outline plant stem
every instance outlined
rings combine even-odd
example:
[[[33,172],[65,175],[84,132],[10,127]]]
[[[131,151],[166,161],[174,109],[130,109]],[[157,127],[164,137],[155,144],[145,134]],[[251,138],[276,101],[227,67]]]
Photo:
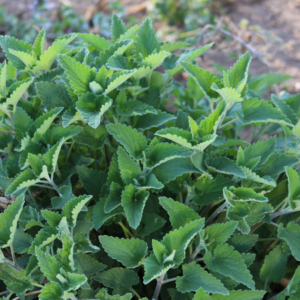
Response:
[[[277,217],[280,216],[296,212],[299,212],[300,210],[300,209],[295,210],[289,209],[285,209],[287,210],[282,210],[275,213],[270,216],[271,218],[272,219]]]
[[[17,267],[16,259],[13,247],[12,243],[10,246],[10,247],[12,258],[14,266]]]
[[[73,140],[70,146],[67,154],[66,161],[64,162],[67,162],[71,154],[73,146],[74,146],[75,142]]]
[[[273,222],[270,223],[270,224],[276,227],[279,227],[279,225]]]
[[[128,235],[132,237],[135,237],[133,235],[122,222],[121,220],[118,224],[121,226],[124,232],[124,233],[128,239]]]
[[[39,284],[32,281],[31,280],[31,284],[37,287],[44,288],[44,286]]]
[[[131,290],[138,299],[141,299],[140,295],[132,288],[131,289]]]
[[[157,283],[157,284],[152,300],[158,300],[159,295],[163,281],[163,279],[165,276],[166,272],[162,274],[159,279]]]
[[[238,118],[234,118],[236,119],[233,119],[220,127],[219,126],[219,130],[222,129],[228,125],[237,121],[238,121]]]
[[[261,238],[263,239],[258,239],[257,242],[270,241],[274,241],[280,239],[278,238]]]
[[[165,284],[171,282],[176,281],[177,277],[169,279],[168,279],[162,282],[162,284]]]
[[[28,296],[37,294],[41,293],[41,290],[36,291],[32,292],[31,292],[24,295],[24,296]],[[17,297],[15,298],[11,299],[13,300],[17,300],[21,298]]]
[[[37,210],[39,210],[39,208],[37,202],[30,189],[29,187],[28,190],[27,190],[30,196],[33,201],[35,206],[36,206]]]
[[[6,290],[8,291],[0,292],[0,296],[4,295],[10,292],[11,291]]]
[[[205,225],[205,227],[209,225],[222,210],[226,207],[227,203],[226,200],[214,213],[210,216]]]

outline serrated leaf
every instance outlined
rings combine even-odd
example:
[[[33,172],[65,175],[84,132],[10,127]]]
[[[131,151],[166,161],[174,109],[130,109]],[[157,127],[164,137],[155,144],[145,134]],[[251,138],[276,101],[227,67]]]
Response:
[[[14,126],[16,137],[20,140],[25,137],[33,121],[30,117],[22,108],[18,107],[17,106],[14,116]]]
[[[242,167],[242,168],[246,175],[247,180],[250,180],[256,182],[261,183],[275,187],[276,187],[276,182],[269,176],[267,176],[261,177],[254,172],[250,170],[250,169],[246,167]]]
[[[162,50],[170,52],[172,52],[179,49],[190,46],[190,44],[189,43],[181,42],[166,42],[162,44],[161,44],[160,48],[161,52]]]
[[[12,243],[14,251],[17,253],[21,254],[27,252],[30,247],[33,240],[33,238],[27,233],[19,229],[17,229],[15,233],[14,238]]]
[[[33,286],[30,281],[25,279],[25,272],[21,271],[19,271],[5,263],[0,263],[0,279],[2,279],[7,287],[7,289],[11,292],[19,294],[23,294],[28,290],[32,290]]]
[[[80,144],[86,145],[92,148],[93,149],[98,149],[102,147],[104,145],[107,134],[105,127],[100,125],[95,129],[89,126],[85,126],[83,130],[77,135],[73,138],[74,141]]]
[[[82,195],[69,201],[64,207],[62,213],[63,215],[67,217],[68,222],[71,227],[74,227],[76,224],[78,215],[82,209],[92,197],[93,196],[83,195]]]
[[[262,280],[267,280],[265,279],[271,280],[274,282],[278,282],[283,278],[285,271],[287,261],[287,257],[286,253],[284,253],[282,248],[281,245],[279,245],[271,251],[269,253],[265,258],[265,259],[260,271],[260,276]]]
[[[41,212],[43,216],[47,222],[51,227],[57,227],[59,224],[62,218],[62,216],[58,213],[48,210],[42,210]]]
[[[151,69],[155,69],[162,64],[165,58],[169,56],[170,53],[165,51],[159,51],[161,52],[151,54],[149,55],[141,61],[141,65],[145,66],[149,66]]]
[[[218,77],[208,71],[206,71],[191,63],[185,62],[185,61],[181,63],[181,65],[185,71],[189,73],[189,74],[195,81],[204,94],[208,99],[216,98],[218,97],[218,93],[211,88],[213,84],[218,82]]]
[[[22,61],[27,68],[32,68],[35,64],[37,59],[35,55],[33,54],[27,53],[22,51],[12,50],[14,49],[9,49],[9,52],[13,55],[15,56]]]
[[[82,64],[74,59],[66,55],[59,55],[59,62],[62,67],[65,71],[65,73],[69,79],[70,85],[72,88],[75,94],[80,95],[85,92],[89,91],[89,83],[93,80],[95,75],[89,67],[88,65]]]
[[[244,125],[260,122],[269,123],[276,123],[287,126],[294,127],[294,126],[291,122],[281,111],[269,104],[263,100],[259,100],[258,98],[247,98],[242,103],[242,114],[236,112],[239,119]]]
[[[128,79],[133,76],[136,71],[134,70],[130,71],[125,71],[118,74],[118,78],[117,76],[112,82],[111,81],[105,90],[104,93],[104,95],[108,95],[110,92],[114,90],[122,84]]]
[[[174,127],[170,127],[172,128],[162,129],[160,130],[155,133],[155,135],[168,139],[184,147],[188,148],[192,148],[192,144],[190,142],[191,138],[192,140],[192,135],[189,131]]]
[[[147,141],[145,136],[141,133],[140,133],[135,129],[129,126],[127,126],[123,124],[110,124],[106,126],[108,133],[109,133],[119,142],[120,142],[131,156],[136,159],[140,159],[142,155],[142,152],[146,150],[147,145]]]
[[[217,247],[217,245],[224,244],[236,230],[238,223],[239,222],[233,221],[229,222],[227,222],[219,224],[213,224],[205,228],[205,241],[209,248],[213,249]]]
[[[222,283],[222,282],[206,271],[199,265],[198,266],[195,262],[191,262],[193,263],[183,265],[183,277],[177,277],[176,282],[176,286],[178,291],[184,293],[194,291],[196,291],[201,288],[205,291],[209,293],[214,293],[227,295],[229,294],[227,290]]]
[[[82,271],[84,275],[89,276],[93,275],[102,271],[107,267],[106,265],[101,263],[96,260],[91,256],[84,253],[79,252],[75,257],[75,262],[76,266],[80,266],[79,267]]]
[[[215,84],[213,84],[211,88],[219,94],[228,106],[231,106],[232,104],[242,102],[243,100],[240,93],[235,89],[230,87],[220,88]]]
[[[91,93],[86,93],[81,96],[76,104],[77,109],[81,114],[83,118],[91,127],[96,128],[100,125],[101,119],[101,118],[105,112],[109,109],[112,104],[113,100],[108,97],[103,95],[100,95],[95,98],[93,94]]]
[[[284,115],[286,115],[289,120],[295,125],[297,123],[298,119],[297,115],[285,101],[281,99],[274,95],[271,95],[272,100],[275,104],[280,110]]]
[[[114,14],[112,18],[111,29],[112,41],[115,42],[119,39],[119,37],[127,31],[126,27],[120,18],[115,14]]]
[[[36,86],[37,93],[39,97],[42,101],[42,104],[49,110],[51,110],[59,106],[60,107],[68,108],[73,105],[73,101],[69,95],[65,86],[64,85],[56,84],[49,82],[38,82],[34,85]]]
[[[175,116],[159,110],[157,110],[157,114],[148,114],[144,116],[139,117],[136,122],[134,126],[135,128],[140,129],[145,129],[143,130],[149,129],[154,127],[158,127],[163,124],[164,124],[168,121],[176,119],[175,118]]]
[[[300,179],[298,174],[297,171],[292,169],[293,168],[285,167],[285,169],[288,179],[288,188],[289,192],[288,197],[289,204],[292,209],[294,209],[298,207],[300,203],[299,201],[300,199],[298,199],[300,195]]]
[[[236,251],[233,247],[226,244],[222,244],[224,245],[219,245],[215,248],[214,253],[208,251],[204,256],[204,260],[206,264],[208,269],[212,271],[217,272],[225,276],[227,276],[237,281],[238,282],[242,283],[251,289],[255,289],[254,282],[250,273],[246,266],[242,257],[240,253]]]
[[[231,290],[233,291],[229,291],[229,295],[228,296],[222,295],[212,295],[212,300],[262,300],[266,292],[265,291],[261,291],[241,290]]]
[[[146,167],[149,168],[153,168],[169,160],[171,160],[175,158],[184,157],[189,157],[192,155],[192,151],[178,145],[166,143],[160,143],[156,144],[150,144],[150,145],[146,153]]]
[[[33,185],[38,182],[39,182],[39,179],[34,172],[30,169],[27,169],[24,171],[17,177],[15,179],[8,187],[5,194],[8,195],[14,195],[23,193],[27,188]]]
[[[22,41],[23,40],[18,40],[13,37],[4,36],[0,36],[0,46],[2,47],[3,51],[5,54],[7,59],[11,62],[13,66],[19,70],[23,70],[26,66],[21,60],[9,52],[9,49],[13,49],[19,51],[27,52],[31,52],[32,50],[32,46],[26,42]]]
[[[5,248],[9,246],[13,243],[14,237],[16,231],[18,219],[19,219],[24,203],[24,198],[23,196],[19,196],[4,212],[0,214],[0,248]]]
[[[100,290],[95,297],[97,298],[95,299],[106,300],[131,300],[133,296],[132,295],[131,293],[128,293],[122,296],[118,295],[116,295],[110,296],[104,288]],[[142,298],[142,300],[146,300],[146,298]]]
[[[246,178],[246,175],[242,168],[240,167],[231,160],[225,157],[217,157],[212,161],[211,165],[207,165],[208,169],[219,173],[225,174],[229,174],[237,176],[242,178]]]
[[[153,213],[148,213],[150,214],[145,213],[142,218],[142,220],[140,226],[136,229],[136,233],[140,236],[144,236],[149,235],[149,234],[158,230],[164,226],[166,222],[163,218],[158,215]]]
[[[140,61],[147,57],[153,53],[155,52],[159,52],[160,46],[154,29],[152,25],[152,20],[148,17],[142,24],[139,29],[135,38],[134,43],[134,52],[136,60]]]
[[[15,107],[22,96],[31,84],[33,82],[34,78],[32,77],[28,77],[28,78],[18,83],[18,86],[17,86],[6,100],[6,104],[11,105],[12,105]]]
[[[51,281],[58,284],[62,284],[61,283],[57,278],[57,274],[59,274],[59,271],[62,266],[60,262],[54,257],[50,255],[45,253],[37,247],[35,247],[35,251],[39,266],[40,266],[41,270],[46,277]]]
[[[77,36],[82,39],[89,44],[90,44],[96,48],[98,50],[103,51],[111,45],[110,41],[102,37],[99,36],[101,35],[96,35],[92,33],[77,33]]]
[[[230,87],[235,88],[237,88],[240,82],[246,78],[247,79],[248,72],[250,63],[251,61],[251,57],[249,52],[247,52],[239,58],[239,59],[235,64],[227,73],[228,78],[230,85]]]
[[[53,174],[56,170],[57,163],[60,151],[65,141],[66,140],[62,139],[61,140],[51,147],[47,153],[43,156],[43,160],[45,164],[47,167],[48,172],[51,174]]]
[[[33,54],[34,52],[37,58],[38,58],[42,55],[44,51],[45,34],[45,30],[43,27],[39,32],[39,33],[35,39],[34,43],[32,47]]]
[[[177,178],[177,177],[190,172],[199,173],[199,171],[194,165],[189,158],[177,158],[170,160],[163,163],[155,167],[152,171],[159,181],[165,184]]]
[[[55,228],[49,226],[45,226],[37,233],[30,248],[28,252],[29,254],[33,254],[36,246],[40,249],[42,249],[46,246],[52,243],[59,235],[59,234]]]
[[[126,186],[124,191],[122,193],[122,205],[124,209],[126,216],[128,222],[131,227],[135,229],[138,227],[141,221],[144,208],[147,200],[149,196],[149,192],[148,192],[144,190],[139,190],[134,186],[131,184]]]
[[[224,188],[224,196],[227,202],[234,206],[236,201],[237,202],[245,202],[249,201],[262,202],[268,202],[268,198],[261,194],[255,192],[253,189],[249,188],[240,187],[236,188],[231,186],[228,190],[225,186]]]
[[[194,211],[187,206],[182,203],[174,201],[173,199],[165,197],[160,197],[159,200],[160,205],[167,211],[170,218],[170,221],[173,227],[173,228],[177,229],[193,221],[200,219],[200,216]]]
[[[92,218],[95,229],[97,230],[109,219],[123,212],[123,210],[121,207],[117,207],[117,208],[113,210],[106,214],[104,209],[106,200],[105,198],[100,198],[100,199],[94,207],[93,210],[93,216]]]
[[[93,277],[96,280],[100,282],[105,286],[112,288],[114,290],[114,294],[118,294],[123,295],[127,293],[130,293],[131,291],[132,286],[136,285],[139,283],[139,279],[137,275],[134,271],[126,269],[120,268],[114,268],[107,271],[101,273]]]
[[[292,221],[287,224],[286,228],[284,228],[282,222],[279,226],[278,231],[278,237],[281,238],[286,241],[291,250],[292,254],[295,258],[296,260],[300,261],[300,253],[298,243],[298,241],[300,237],[300,226],[295,223]]]
[[[143,241],[139,239],[122,239],[106,236],[100,236],[99,239],[102,246],[109,256],[114,259],[122,263],[125,267],[130,268],[134,268],[138,266],[142,263],[144,259],[147,254],[148,250],[147,244]]]
[[[70,43],[75,39],[77,35],[75,34],[70,34],[56,39],[50,47],[46,50],[44,52],[36,63],[36,65],[33,69],[33,73],[34,71],[36,73],[44,70],[49,71],[52,64],[56,58],[59,53]]]
[[[72,192],[72,188],[69,186],[65,186],[67,185],[59,187],[59,190],[58,190],[61,195],[62,196],[58,196],[54,197],[51,199],[52,207],[56,209],[62,209],[69,201],[75,197]]]
[[[57,299],[58,300],[62,299],[63,295],[63,291],[60,284],[57,284],[53,282],[49,282],[51,283],[46,284],[42,290],[41,289],[41,294],[39,295],[39,299],[46,300],[52,299],[55,300]]]

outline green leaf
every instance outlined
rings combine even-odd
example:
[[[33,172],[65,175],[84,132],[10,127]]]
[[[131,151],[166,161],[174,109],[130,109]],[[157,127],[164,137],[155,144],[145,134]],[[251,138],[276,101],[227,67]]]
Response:
[[[59,154],[63,145],[63,144],[65,141],[66,140],[62,139],[61,140],[51,147],[47,153],[43,156],[43,160],[46,166],[49,173],[52,174],[56,171],[57,162],[58,160]]]
[[[149,168],[153,168],[167,161],[171,160],[175,158],[185,157],[189,157],[192,155],[192,151],[189,150],[179,145],[172,144],[166,143],[158,143],[156,144],[150,144],[149,148],[147,149],[146,156],[146,167]]]
[[[297,123],[298,119],[297,115],[285,101],[281,99],[274,95],[271,95],[272,100],[275,104],[280,110],[284,115],[286,115],[289,120],[295,125]]]
[[[215,248],[214,253],[208,251],[204,256],[204,260],[208,269],[212,271],[217,272],[225,276],[227,276],[238,282],[242,283],[251,289],[255,289],[254,282],[252,276],[247,268],[241,255],[239,252],[235,251],[233,247],[226,244],[222,244],[224,245],[219,245]]]
[[[107,131],[106,133],[105,127],[100,125],[95,129],[89,126],[85,126],[83,130],[77,135],[72,139],[77,143],[85,145],[90,147],[95,150],[100,148],[104,145],[107,135]]]
[[[62,209],[65,205],[67,203],[72,199],[74,198],[74,196],[72,192],[72,188],[69,186],[65,186],[67,185],[59,187],[59,194],[60,192],[61,196],[54,197],[51,199],[52,207],[56,209]]]
[[[292,209],[298,208],[300,204],[299,200],[300,192],[300,179],[298,174],[297,171],[292,169],[293,168],[285,167],[286,174],[288,178],[288,188],[289,192],[288,197],[289,204]]]
[[[288,153],[273,153],[268,159],[260,170],[259,169],[258,175],[262,177],[267,175],[273,177],[285,171],[284,167],[291,167],[295,165],[295,164],[299,162],[299,158],[295,155]]]
[[[142,152],[146,150],[147,145],[147,141],[145,136],[141,133],[129,126],[127,126],[123,124],[110,124],[106,126],[106,127],[109,134],[113,135],[113,136],[118,142],[122,144],[127,151],[132,157],[136,159],[140,159],[142,156]]]
[[[14,238],[12,243],[14,251],[17,253],[21,254],[27,252],[29,249],[33,240],[33,238],[27,233],[19,229],[17,229],[15,233]]]
[[[74,258],[75,260],[76,267],[79,267],[82,271],[83,274],[87,276],[90,276],[103,271],[107,267],[106,265],[101,263],[96,260],[91,256],[84,253],[78,252],[80,253],[76,254]]]
[[[77,109],[81,114],[83,118],[91,127],[96,128],[100,125],[101,119],[101,118],[104,114],[110,107],[111,106],[113,101],[108,97],[104,95],[100,95],[95,98],[93,94],[91,93],[86,93],[81,96],[76,104]]]
[[[158,230],[164,226],[166,222],[163,218],[156,214],[152,213],[147,213],[143,215],[142,220],[140,226],[136,229],[136,233],[140,236],[144,236],[149,235],[149,234]]]
[[[168,57],[170,53],[165,51],[159,51],[161,52],[151,54],[147,56],[147,57],[142,60],[141,65],[145,66],[149,66],[151,69],[155,69],[161,65],[166,57]]]
[[[24,294],[27,290],[31,290],[34,288],[33,287],[30,281],[25,279],[25,272],[23,271],[19,271],[5,263],[0,263],[0,279],[2,279],[7,287],[7,289],[11,292],[19,294]]]
[[[168,139],[184,147],[191,148],[192,148],[192,144],[190,142],[191,138],[192,140],[192,135],[189,131],[174,127],[171,128],[163,129],[162,129],[156,132],[155,135]]]
[[[179,292],[175,289],[168,289],[168,292],[171,298],[171,300],[192,300],[193,298],[193,294],[191,293],[184,293],[184,294]]]
[[[183,265],[183,277],[177,277],[176,282],[176,286],[178,291],[184,293],[194,291],[196,291],[201,288],[205,291],[209,293],[214,293],[227,295],[229,294],[227,290],[224,286],[221,281],[216,278],[203,269],[199,264],[198,266],[195,262],[191,262],[193,263]]]
[[[15,232],[16,234],[17,223],[19,219],[24,203],[24,198],[23,196],[19,196],[12,204],[8,206],[8,207],[4,212],[0,214],[0,248],[5,248],[9,246],[13,243]]]
[[[242,178],[246,178],[246,175],[242,168],[240,167],[235,163],[231,160],[225,157],[217,157],[212,161],[211,165],[208,165],[208,169],[215,172],[223,174],[228,174],[237,176]]]
[[[78,215],[82,209],[92,197],[93,196],[82,195],[69,201],[64,207],[62,212],[64,216],[66,216],[68,222],[71,227],[74,227],[76,224]]]
[[[97,200],[99,199],[101,189],[104,184],[105,184],[106,180],[106,175],[103,171],[96,170],[82,166],[77,166],[77,171],[80,179],[83,184],[84,187],[89,194],[93,195],[94,199]]]
[[[52,244],[55,239],[59,236],[59,234],[55,228],[49,226],[45,226],[37,233],[31,246],[28,252],[29,254],[33,254],[35,250],[36,246],[40,249],[44,249],[47,245]]]
[[[2,47],[3,51],[5,54],[7,59],[11,62],[13,66],[19,70],[23,70],[26,66],[21,60],[14,55],[9,52],[9,49],[13,49],[19,51],[28,52],[32,52],[32,46],[26,42],[22,41],[23,40],[18,40],[13,37],[4,36],[0,36],[0,46]]]
[[[149,56],[151,54],[155,52],[159,52],[160,48],[160,46],[154,29],[152,25],[152,20],[148,17],[142,24],[139,29],[135,38],[134,43],[134,52],[136,60],[141,61],[145,58]]]
[[[158,180],[164,184],[165,184],[177,178],[177,177],[190,172],[199,173],[199,171],[193,164],[189,158],[177,158],[170,160],[163,163],[155,167],[152,172],[156,176]]]
[[[33,54],[28,53],[20,51],[12,50],[14,49],[9,49],[9,52],[18,58],[25,64],[27,68],[32,68],[35,64],[37,59],[35,55]]]
[[[128,293],[123,296],[118,295],[110,296],[107,292],[104,288],[100,290],[95,297],[97,298],[95,299],[106,300],[131,300],[133,296],[132,295],[131,293]],[[143,299],[145,300],[144,297]]]
[[[234,247],[235,249],[236,250],[242,253],[243,252],[247,252],[256,244],[258,237],[258,235],[252,234],[249,235],[235,234],[228,240],[228,244]]]
[[[192,299],[195,300],[210,300],[212,299],[211,296],[208,295],[203,289],[204,288],[200,288],[195,294],[194,298]]]
[[[139,117],[136,122],[134,126],[135,128],[144,130],[149,129],[154,127],[158,127],[163,124],[164,124],[169,121],[175,119],[175,116],[159,110],[157,110],[157,114],[148,114],[144,116]]]
[[[123,34],[127,31],[126,27],[120,18],[119,18],[115,13],[112,18],[111,31],[112,41],[113,43],[117,41],[120,37]]]
[[[98,50],[103,51],[108,48],[111,44],[109,40],[107,40],[99,35],[98,34],[96,35],[92,33],[77,33],[77,36],[82,39],[89,44],[90,44]]]
[[[285,252],[283,250],[281,245],[279,245],[271,251],[269,253],[265,258],[265,259],[260,271],[260,276],[262,280],[271,280],[274,282],[279,282],[283,277],[285,273],[286,266],[287,260],[287,256]]]
[[[193,221],[200,219],[200,216],[194,211],[187,206],[182,203],[174,201],[173,199],[165,197],[159,197],[159,202],[162,207],[167,211],[173,228],[177,229]]]
[[[58,213],[48,210],[42,210],[41,212],[43,216],[47,222],[51,227],[57,227],[59,224],[62,218],[62,216]]]
[[[8,196],[9,195],[14,195],[23,193],[29,187],[33,185],[38,182],[39,182],[39,179],[34,172],[30,169],[27,169],[24,171],[17,177],[15,179],[9,186],[7,189],[5,194]]]
[[[143,241],[139,239],[122,239],[106,236],[100,236],[99,238],[100,242],[104,249],[110,257],[122,263],[125,267],[129,268],[133,268],[137,267],[142,264],[144,259],[147,254],[148,250],[147,244]]]
[[[14,126],[15,132],[17,139],[22,140],[22,138],[26,137],[26,135],[33,121],[30,117],[22,108],[18,107],[17,106],[14,116]]]
[[[114,268],[107,271],[101,273],[93,277],[96,280],[102,283],[104,286],[112,288],[115,295],[116,294],[124,295],[127,293],[131,293],[132,286],[136,285],[139,283],[139,279],[136,273],[132,270],[125,269],[121,268]]]
[[[138,163],[130,157],[122,147],[118,147],[118,164],[120,171],[121,177],[124,183],[127,184],[133,183],[135,178],[136,180],[142,175],[142,171]]]
[[[212,295],[212,300],[262,300],[266,292],[265,291],[261,291],[241,290],[231,290],[233,291],[229,291],[229,295],[228,296],[222,295]]]
[[[300,261],[300,250],[298,245],[298,241],[300,237],[300,226],[295,223],[292,221],[287,224],[286,228],[283,228],[282,222],[279,226],[278,231],[278,237],[286,241],[291,250],[292,254],[295,258],[296,260]]]
[[[32,140],[33,142],[37,142],[41,140],[50,127],[52,123],[54,120],[62,110],[63,108],[61,107],[57,107],[41,116],[37,119],[32,124],[30,128],[30,132],[33,136]]]
[[[239,153],[237,159],[239,167],[240,166],[245,166],[252,169],[251,165],[251,161],[256,158],[260,158],[258,163],[256,167],[265,163],[266,161],[270,156],[275,151],[276,137],[270,137],[269,139],[261,141],[259,141],[244,148],[243,151],[240,147],[239,151],[242,151],[244,157],[240,158],[239,157]]]
[[[35,54],[38,59],[42,55],[44,51],[45,35],[45,30],[46,29],[42,28],[36,38],[32,47],[33,53],[35,53]]]
[[[46,110],[51,110],[57,107],[62,107],[67,108],[73,105],[73,101],[69,95],[65,86],[59,84],[55,84],[51,82],[36,82],[35,86],[36,86],[37,93],[39,97],[42,101],[42,104],[48,109]]]
[[[166,255],[169,256],[175,251],[175,254],[173,260],[176,264],[176,265],[180,265],[183,261],[185,257],[185,251],[190,242],[195,236],[196,234],[200,232],[204,225],[204,220],[202,217],[201,219],[193,221],[178,229],[176,229],[165,235],[161,243],[165,246],[166,250]]]
[[[35,247],[35,251],[38,262],[39,265],[41,270],[47,279],[55,283],[59,284],[61,283],[57,277],[57,274],[59,274],[59,271],[62,266],[60,262],[54,257],[44,252],[37,247]]]
[[[39,299],[46,300],[52,299],[54,300],[58,299],[57,300],[63,299],[63,291],[61,287],[61,284],[56,284],[53,282],[49,282],[51,283],[46,284],[42,290],[41,289],[41,294],[39,295]]]
[[[151,106],[139,101],[135,100],[129,100],[131,101],[127,101],[121,108],[118,107],[116,111],[117,111],[118,115],[125,117],[134,116],[138,116],[150,114],[157,114],[157,111]]]
[[[239,58],[239,59],[235,64],[227,73],[228,78],[230,85],[230,87],[235,88],[237,88],[240,82],[242,82],[245,78],[247,81],[247,78],[249,67],[251,61],[251,57],[249,52],[247,52]]]
[[[28,78],[18,83],[18,84],[11,94],[10,95],[6,100],[6,104],[10,105],[16,106],[18,102],[21,98],[25,92],[31,84],[33,82],[34,78],[32,77],[28,77]]]
[[[230,106],[235,103],[242,102],[243,100],[242,96],[241,95],[238,91],[233,88],[230,87],[220,88],[215,84],[213,84],[211,88],[219,94],[225,102],[227,106]]]
[[[113,210],[106,214],[104,209],[106,200],[105,198],[100,198],[100,199],[96,204],[93,209],[93,216],[92,218],[95,229],[97,230],[109,219],[123,212],[123,209],[119,207]]]
[[[71,86],[75,94],[80,95],[85,92],[89,91],[89,83],[93,80],[95,75],[89,67],[88,65],[82,64],[74,59],[66,55],[59,55],[59,62],[64,70],[69,80]]]
[[[76,38],[76,34],[70,34],[56,39],[50,47],[46,50],[44,52],[36,63],[36,66],[32,70],[36,73],[44,70],[49,71],[52,64],[56,58],[59,53],[70,43]]]
[[[225,243],[235,231],[237,227],[238,223],[239,222],[233,221],[230,222],[227,222],[219,224],[213,224],[205,228],[205,243],[210,246],[207,246],[211,249],[213,249],[217,247],[217,246]]]
[[[1,65],[0,70],[0,98],[5,98],[6,96],[6,81],[7,65],[5,60],[4,63]]]
[[[104,95],[108,95],[110,92],[114,90],[122,84],[128,79],[133,76],[136,71],[134,70],[130,71],[126,71],[118,73],[118,76],[111,82],[109,84],[105,90],[104,93]]]
[[[189,43],[181,42],[166,42],[161,44],[160,48],[161,52],[162,50],[170,52],[172,52],[182,48],[190,46],[190,44]]]
[[[276,108],[275,108],[270,104],[263,100],[259,100],[258,98],[247,98],[242,103],[242,113],[236,112],[239,119],[244,125],[260,122],[269,123],[276,123],[287,126],[294,127],[290,120],[280,111]]]
[[[236,201],[237,202],[245,202],[249,201],[264,202],[268,202],[268,198],[261,194],[255,192],[253,189],[249,188],[240,187],[236,188],[231,186],[228,190],[225,186],[224,188],[224,197],[228,203],[229,203],[234,206]]]
[[[139,190],[134,186],[131,184],[126,186],[124,191],[122,193],[122,205],[124,209],[126,216],[128,222],[131,227],[135,229],[138,227],[141,221],[144,208],[147,200],[149,196],[149,192],[148,192],[144,190]]]
[[[191,63],[186,62],[182,62],[181,65],[184,69],[195,81],[204,94],[208,99],[216,98],[218,97],[218,93],[211,88],[213,84],[218,82],[218,77],[208,71],[206,71],[203,69],[198,67],[198,66]]]

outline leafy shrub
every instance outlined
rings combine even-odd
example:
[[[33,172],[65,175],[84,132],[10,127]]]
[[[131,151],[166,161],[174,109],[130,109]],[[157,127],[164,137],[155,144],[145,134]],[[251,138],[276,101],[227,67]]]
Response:
[[[0,148],[3,154],[0,167],[0,187],[13,202],[0,216],[0,283],[3,291],[24,299],[24,295],[41,299],[214,299],[262,299],[267,291],[269,297],[277,296],[271,284],[285,278],[292,279],[277,299],[297,299],[299,294],[299,216],[299,177],[298,173],[300,128],[298,124],[300,97],[283,94],[266,102],[260,97],[266,88],[287,78],[276,74],[269,74],[254,78],[247,76],[251,57],[245,53],[229,71],[223,70],[222,76],[213,74],[198,67],[194,59],[210,48],[212,44],[196,49],[185,50],[179,55],[169,53],[189,45],[182,43],[159,43],[150,19],[127,30],[120,19],[114,15],[112,23],[112,42],[94,34],[70,34],[59,38],[44,52],[45,31],[41,30],[33,45],[8,37],[0,36],[0,44],[8,60],[0,66],[0,95],[1,125]],[[171,79],[184,70],[190,75],[187,88]],[[167,111],[164,105],[171,99],[179,109],[176,113]],[[252,144],[244,137],[252,126],[253,130]],[[159,66],[165,73],[154,71]],[[172,91],[175,99],[169,98]]]

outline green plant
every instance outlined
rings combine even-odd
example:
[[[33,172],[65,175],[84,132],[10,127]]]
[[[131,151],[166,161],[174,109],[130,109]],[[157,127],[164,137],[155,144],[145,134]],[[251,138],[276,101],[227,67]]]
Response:
[[[286,94],[268,101],[262,100],[260,94],[276,81],[268,75],[257,80],[248,79],[248,69],[251,59],[248,52],[228,71],[223,70],[222,76],[213,74],[198,67],[194,59],[210,48],[212,44],[196,49],[184,50],[179,56],[169,53],[188,45],[184,43],[159,43],[150,19],[127,30],[119,17],[112,18],[112,42],[94,34],[70,34],[59,38],[44,52],[45,31],[41,30],[33,45],[8,37],[0,36],[0,44],[8,60],[0,66],[0,95],[1,125],[0,146],[3,156],[0,167],[0,187],[13,202],[0,216],[0,276],[1,296],[17,299],[31,296],[41,299],[195,299],[262,299],[266,293],[270,297],[297,299],[299,294],[299,215],[299,177],[298,173],[300,128],[298,122],[300,97]],[[188,92],[171,78],[184,70],[190,74]],[[168,112],[164,105],[172,91],[181,109],[175,113]],[[272,289],[271,282],[277,282],[284,277],[293,279],[280,294]],[[254,129],[252,145],[243,137],[252,125]],[[261,141],[266,132],[272,132],[273,136]],[[154,71],[162,65],[166,73]],[[77,37],[82,40],[70,46]]]

